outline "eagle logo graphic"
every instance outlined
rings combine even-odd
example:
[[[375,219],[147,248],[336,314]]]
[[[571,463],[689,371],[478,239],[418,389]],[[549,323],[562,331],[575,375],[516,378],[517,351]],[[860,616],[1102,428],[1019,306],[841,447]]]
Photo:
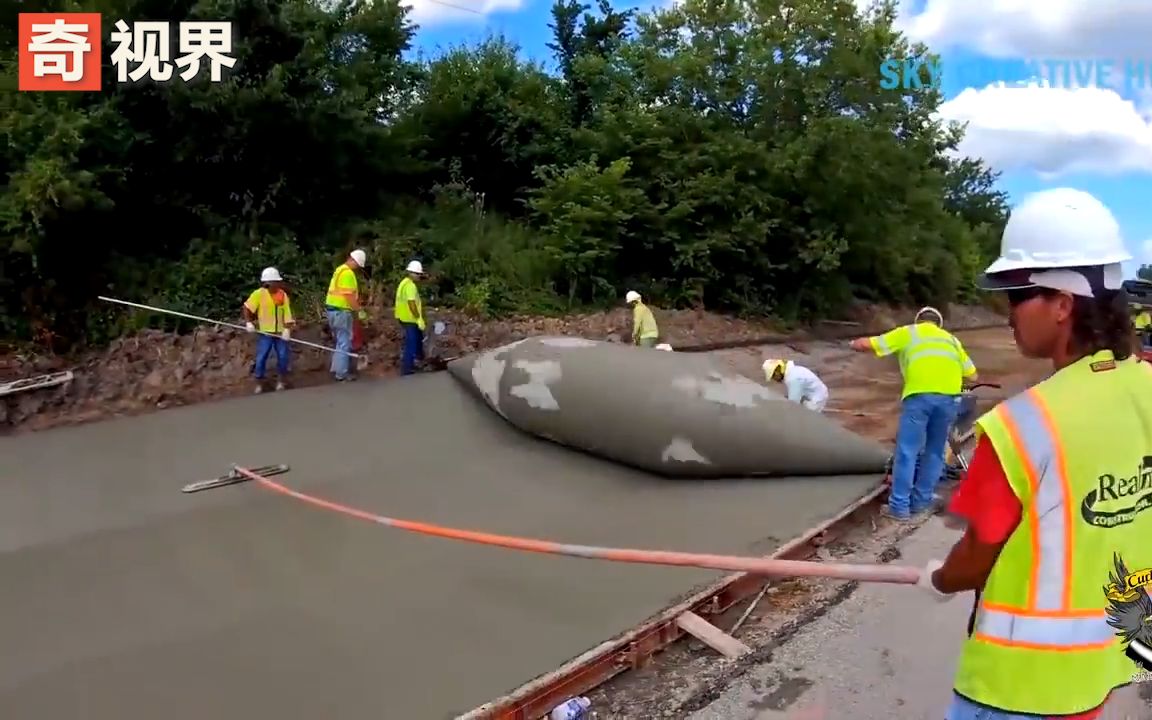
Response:
[[[1148,585],[1152,583],[1152,569],[1147,569],[1134,573],[1129,571],[1119,554],[1114,554],[1114,572],[1109,573],[1109,584],[1103,588],[1109,603],[1107,610],[1108,623],[1122,639],[1128,649],[1127,655],[1148,670],[1152,670],[1152,662],[1146,656],[1148,647],[1152,647],[1152,600],[1148,592]]]

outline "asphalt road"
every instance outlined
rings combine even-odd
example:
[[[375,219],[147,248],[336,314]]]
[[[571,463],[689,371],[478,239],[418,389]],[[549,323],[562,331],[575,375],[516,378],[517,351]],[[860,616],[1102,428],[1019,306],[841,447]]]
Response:
[[[616,565],[516,553],[415,536],[321,511],[248,485],[189,496],[178,492],[184,484],[222,474],[235,462],[250,467],[287,462],[293,472],[280,478],[294,487],[388,515],[571,542],[722,552],[765,553],[846,506],[877,481],[875,477],[684,482],[651,478],[521,435],[441,375],[313,388],[181,408],[144,416],[0,439],[0,718],[68,720],[365,719],[439,720],[483,703],[641,621],[716,574],[703,571]]]

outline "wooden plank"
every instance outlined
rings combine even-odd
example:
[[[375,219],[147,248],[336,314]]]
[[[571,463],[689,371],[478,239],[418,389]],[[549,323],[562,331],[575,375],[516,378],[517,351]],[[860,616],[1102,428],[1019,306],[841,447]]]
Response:
[[[677,617],[676,622],[678,627],[729,659],[734,659],[751,652],[751,648],[737,639],[729,635],[705,620],[694,612],[688,611]]]

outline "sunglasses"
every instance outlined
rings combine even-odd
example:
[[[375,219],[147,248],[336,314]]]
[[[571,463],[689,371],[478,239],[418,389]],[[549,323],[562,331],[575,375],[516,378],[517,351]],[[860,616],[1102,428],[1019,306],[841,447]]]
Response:
[[[1007,290],[1006,294],[1009,304],[1013,307],[1020,305],[1046,293],[1045,288],[1035,287],[1027,287]]]

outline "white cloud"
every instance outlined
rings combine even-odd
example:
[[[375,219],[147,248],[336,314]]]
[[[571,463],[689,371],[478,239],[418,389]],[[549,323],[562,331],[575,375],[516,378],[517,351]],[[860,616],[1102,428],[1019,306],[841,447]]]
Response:
[[[468,22],[481,22],[490,14],[503,11],[515,11],[521,9],[525,0],[401,0],[401,4],[412,8],[409,18],[414,22],[424,27],[437,24]]]
[[[960,154],[982,158],[997,169],[1006,171],[1028,169],[1050,176],[1074,172],[1122,173],[1132,171],[1152,171],[1152,127],[1133,104],[1112,90],[1103,88],[999,87],[991,86],[983,89],[969,88],[940,107],[940,116],[945,119],[969,123],[967,133],[959,149]]]
[[[902,3],[901,27],[912,39],[922,41],[937,50],[963,46],[993,56],[1058,57],[1095,57],[1144,59],[1150,56],[1147,37],[1152,27],[1152,2],[1146,0],[1015,0],[927,0],[922,11],[914,14],[908,11],[910,3]]]

